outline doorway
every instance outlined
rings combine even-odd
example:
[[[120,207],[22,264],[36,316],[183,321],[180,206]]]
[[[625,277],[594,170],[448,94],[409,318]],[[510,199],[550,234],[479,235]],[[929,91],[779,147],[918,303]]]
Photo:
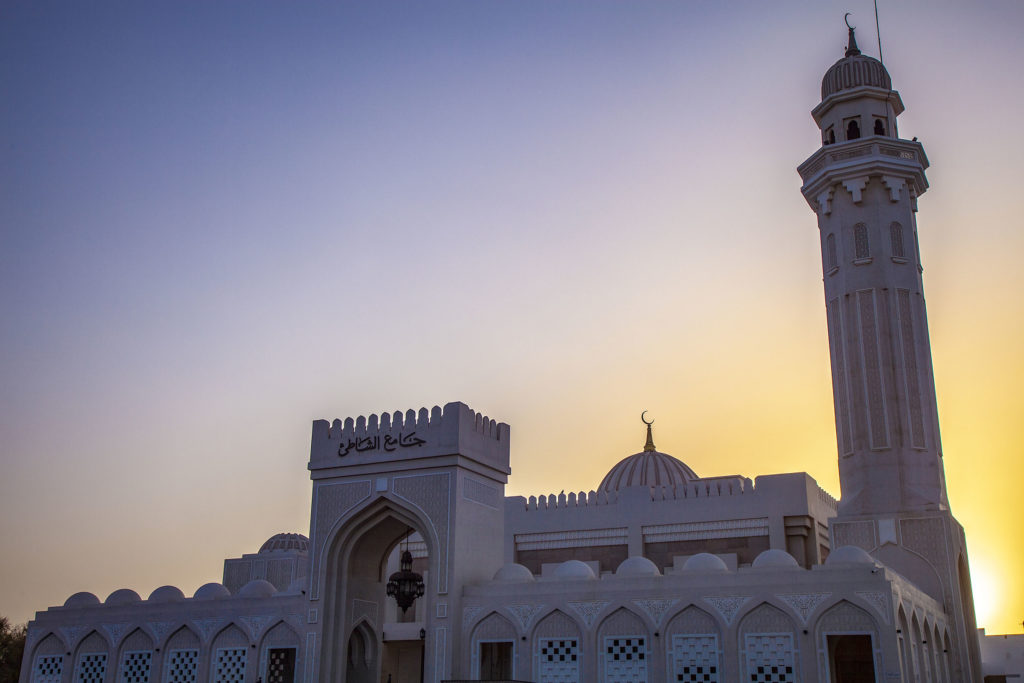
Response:
[[[831,673],[830,679],[831,683],[876,683],[871,634],[844,634],[842,635],[828,635],[827,639],[830,669]]]
[[[384,643],[380,683],[422,683],[423,640],[390,640]]]

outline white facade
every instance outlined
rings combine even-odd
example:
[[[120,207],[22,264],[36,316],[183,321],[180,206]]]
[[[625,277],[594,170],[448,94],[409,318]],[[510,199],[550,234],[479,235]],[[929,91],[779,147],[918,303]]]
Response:
[[[677,459],[657,451],[649,428],[645,449],[620,461],[595,491],[525,498],[504,496],[510,461],[510,428],[459,404],[313,424],[309,468],[313,486],[309,535],[275,535],[258,552],[225,560],[223,584],[207,584],[187,598],[176,587],[160,587],[145,600],[130,590],[115,591],[102,603],[91,593],[78,593],[31,621],[21,681],[28,683],[84,681],[167,682],[341,681],[384,682],[513,679],[525,681],[905,681],[979,682],[981,669],[963,531],[951,514],[946,497],[917,238],[917,199],[927,188],[923,146],[895,137],[902,102],[882,64],[858,53],[851,30],[848,54],[827,72],[813,117],[822,129],[822,147],[800,166],[804,193],[819,221],[832,363],[842,496],[838,503],[805,474],[700,477]],[[404,615],[384,590],[406,547],[425,584],[424,594]]]

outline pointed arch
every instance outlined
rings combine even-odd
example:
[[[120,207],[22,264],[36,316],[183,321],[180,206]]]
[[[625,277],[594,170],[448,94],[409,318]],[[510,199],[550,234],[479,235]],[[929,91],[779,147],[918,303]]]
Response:
[[[246,680],[246,671],[253,666],[250,655],[251,644],[249,637],[241,626],[234,622],[230,622],[215,634],[211,641],[209,650],[210,656],[210,679],[212,683],[241,683]]]
[[[901,600],[897,610],[897,639],[903,680],[912,680],[915,675],[915,670],[913,664],[912,650],[909,644],[911,639],[909,624],[906,615],[906,611]]]
[[[375,665],[379,652],[379,648],[374,631],[366,620],[360,620],[354,627],[346,641],[347,645],[343,648],[345,659],[346,681],[354,683],[368,683],[375,678],[376,670]]]
[[[117,659],[112,663],[116,669],[114,674],[118,683],[141,683],[158,679],[152,675],[155,645],[152,636],[140,627],[135,627],[119,642]]]
[[[34,683],[62,683],[65,663],[66,642],[56,633],[50,632],[45,635],[32,647],[31,656],[30,680]]]
[[[169,634],[162,648],[163,652],[162,660],[163,680],[186,681],[194,682],[198,680],[201,645],[201,640],[197,632],[189,624],[183,624]]]
[[[740,651],[741,680],[757,680],[750,677],[763,667],[775,669],[783,681],[796,681],[800,677],[798,664],[799,660],[795,621],[786,611],[765,600],[747,612],[740,621],[738,627],[738,644]]]
[[[74,673],[75,682],[88,683],[102,683],[106,678],[110,655],[111,646],[108,638],[98,630],[91,630],[76,646],[74,657],[75,666]]]
[[[324,554],[320,566],[320,576],[314,579],[322,584],[323,614],[323,642],[348,643],[354,628],[351,622],[360,616],[352,613],[353,600],[359,598],[379,605],[378,613],[382,613],[383,591],[372,590],[374,586],[384,583],[387,558],[392,549],[411,532],[419,533],[427,548],[429,570],[424,574],[427,584],[423,605],[427,608],[436,589],[439,570],[438,539],[433,525],[421,510],[387,493],[382,493],[375,499],[342,517],[332,526],[329,538],[324,544]],[[324,680],[337,680],[349,666],[344,647],[321,648],[320,673]]]
[[[844,599],[837,602],[824,611],[815,623],[815,633],[823,661],[819,661],[829,673],[831,680],[856,680],[877,679],[877,672],[882,671],[879,623],[872,612],[848,600]]]
[[[496,611],[492,611],[482,619],[477,621],[471,632],[469,657],[467,658],[471,675],[478,676],[483,680],[481,668],[482,664],[486,667],[487,663],[487,657],[481,654],[482,644],[491,643],[506,643],[511,642],[512,667],[514,673],[515,654],[520,634],[519,630],[513,622],[504,615]]]
[[[669,680],[693,680],[726,681],[722,668],[725,661],[722,633],[722,626],[712,614],[697,606],[691,604],[686,606],[672,617],[667,623],[664,641],[668,650]]]
[[[619,606],[602,619],[597,630],[598,678],[607,682],[646,680],[649,675],[649,663],[651,655],[651,633],[644,619],[637,613],[625,606]]]
[[[293,677],[302,660],[301,655],[300,639],[296,630],[285,619],[280,619],[264,631],[259,643],[258,650],[260,659],[257,675],[265,681],[286,680],[289,675]]]
[[[912,658],[914,663],[915,670],[922,680],[929,680],[929,674],[925,653],[922,643],[922,632],[916,609],[911,615],[910,629]]]
[[[583,637],[584,631],[579,623],[565,612],[557,608],[551,610],[536,622],[531,638],[534,656],[534,679],[540,683],[553,680],[582,680],[583,669],[582,663],[585,652]]]

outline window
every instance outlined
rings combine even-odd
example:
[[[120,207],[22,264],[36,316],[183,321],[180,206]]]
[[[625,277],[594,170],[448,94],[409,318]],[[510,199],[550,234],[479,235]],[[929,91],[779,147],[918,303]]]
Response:
[[[829,144],[835,144],[836,140],[835,131],[831,127],[828,131],[828,140]]]
[[[870,258],[870,251],[867,227],[863,224],[857,224],[854,228],[855,259],[857,260]]]
[[[885,129],[885,122],[881,119],[875,119],[874,126],[874,135],[884,136],[886,134]]]
[[[852,140],[859,139],[861,136],[860,130],[858,122],[854,119],[855,120],[850,120],[847,126],[847,140]]]
[[[892,256],[898,258],[905,258],[905,253],[902,226],[897,222],[893,222],[890,227],[890,233],[892,252]]]
[[[268,651],[266,678],[265,679],[267,683],[294,683],[295,655],[296,651],[295,648],[273,648]]]
[[[830,233],[826,238],[826,248],[827,270],[830,271],[838,267],[838,261],[835,236],[834,233]]]

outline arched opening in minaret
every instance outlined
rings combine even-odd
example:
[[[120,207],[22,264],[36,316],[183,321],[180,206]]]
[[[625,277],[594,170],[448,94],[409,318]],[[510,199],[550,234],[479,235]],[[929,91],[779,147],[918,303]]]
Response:
[[[828,144],[835,144],[836,140],[835,132],[834,129],[829,129],[828,134]]]
[[[854,226],[854,236],[855,260],[870,258],[870,250],[867,226],[862,223]]]
[[[848,141],[858,139],[861,137],[859,125],[856,120],[852,120],[848,123],[847,128],[846,137]]]
[[[884,121],[881,119],[875,119],[874,126],[874,135],[882,136],[886,135]]]

